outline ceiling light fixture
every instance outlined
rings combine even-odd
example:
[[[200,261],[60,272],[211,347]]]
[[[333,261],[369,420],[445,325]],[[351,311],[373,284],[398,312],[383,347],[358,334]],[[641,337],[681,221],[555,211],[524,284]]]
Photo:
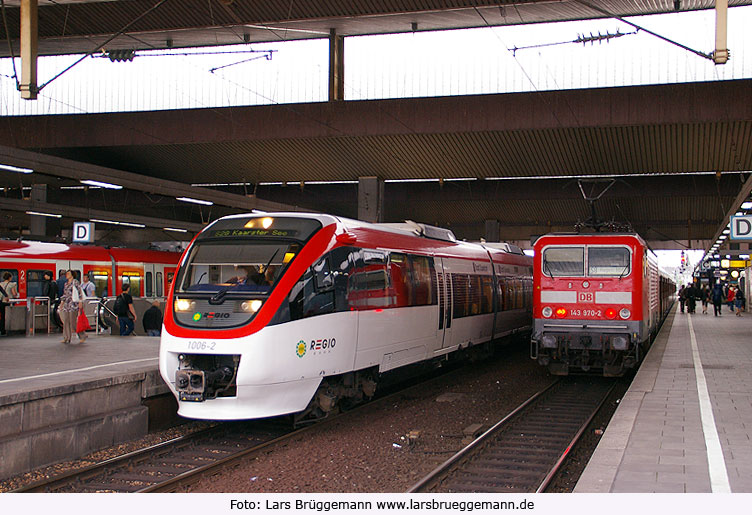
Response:
[[[213,202],[204,200],[196,199],[188,197],[177,197],[176,199],[180,201],[197,204],[210,206],[214,204]]]
[[[91,222],[126,226],[130,227],[143,228],[147,227],[143,224],[139,224],[135,223],[123,222],[109,220],[97,219],[90,219]]]
[[[33,173],[33,169],[18,167],[10,165],[2,164],[0,164],[0,169],[12,172],[19,173],[28,174]]]
[[[31,215],[45,216],[47,217],[62,218],[62,215],[60,214],[49,213],[33,211],[27,211],[24,213]]]
[[[110,183],[93,180],[80,180],[80,183],[91,186],[99,187],[109,189],[119,190],[123,188],[123,186]]]
[[[185,229],[178,228],[164,227],[163,230],[177,232],[184,233],[186,233],[189,232]]]

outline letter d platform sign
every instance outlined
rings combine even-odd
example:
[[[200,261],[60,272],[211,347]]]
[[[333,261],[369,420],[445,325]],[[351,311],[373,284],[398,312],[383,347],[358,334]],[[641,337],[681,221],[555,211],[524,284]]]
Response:
[[[745,215],[743,216],[732,216],[730,219],[730,226],[731,230],[730,235],[731,240],[752,240],[752,215]]]
[[[73,227],[73,242],[82,243],[92,243],[94,240],[94,224],[89,222],[74,222]]]

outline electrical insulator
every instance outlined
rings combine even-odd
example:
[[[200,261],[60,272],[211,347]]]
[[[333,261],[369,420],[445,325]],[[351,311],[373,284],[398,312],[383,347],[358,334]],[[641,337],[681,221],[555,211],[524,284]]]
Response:
[[[108,50],[107,53],[108,58],[113,62],[133,61],[135,54],[135,50]]]

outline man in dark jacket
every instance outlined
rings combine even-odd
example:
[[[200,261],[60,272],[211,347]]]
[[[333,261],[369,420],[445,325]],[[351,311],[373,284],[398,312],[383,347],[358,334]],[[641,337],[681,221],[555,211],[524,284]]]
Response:
[[[159,301],[154,301],[149,309],[143,314],[143,327],[148,336],[160,336],[163,319],[163,315],[159,307]]]
[[[715,316],[721,316],[721,308],[722,304],[725,299],[724,290],[722,285],[718,281],[714,286],[711,295],[711,299],[713,303],[714,307],[714,312]]]

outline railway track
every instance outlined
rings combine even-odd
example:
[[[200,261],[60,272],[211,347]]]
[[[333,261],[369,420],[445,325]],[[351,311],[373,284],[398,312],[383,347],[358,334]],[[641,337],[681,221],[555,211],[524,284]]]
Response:
[[[544,492],[572,448],[616,385],[615,381],[598,378],[579,378],[560,380],[532,397],[478,438],[411,488],[408,492],[480,492],[501,493],[524,492]]]
[[[121,493],[136,492],[169,491],[190,478],[199,475],[204,471],[245,456],[293,433],[289,426],[273,420],[251,423],[224,423],[205,430],[171,440],[58,476],[27,485],[13,492],[117,492]]]

